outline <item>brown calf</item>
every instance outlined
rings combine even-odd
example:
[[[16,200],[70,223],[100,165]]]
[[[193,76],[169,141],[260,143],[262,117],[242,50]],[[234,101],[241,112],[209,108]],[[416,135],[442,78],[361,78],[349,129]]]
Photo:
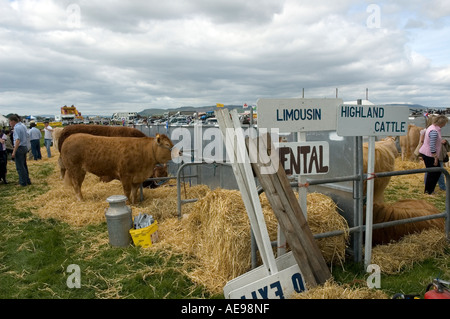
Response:
[[[67,183],[72,185],[78,199],[82,201],[81,187],[87,171],[100,177],[106,176],[120,180],[125,194],[131,203],[137,203],[138,199],[137,193],[141,183],[153,174],[154,169],[157,164],[164,164],[171,160],[173,144],[171,140],[164,134],[159,134],[155,137],[144,137],[140,138],[126,137],[111,137],[97,136],[81,133],[71,135],[67,138],[62,146],[61,153],[61,158],[66,171],[65,179]]]

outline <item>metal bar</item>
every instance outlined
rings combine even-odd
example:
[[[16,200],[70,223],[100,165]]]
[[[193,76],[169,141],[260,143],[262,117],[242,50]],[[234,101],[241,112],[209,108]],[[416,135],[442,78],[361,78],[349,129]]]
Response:
[[[195,202],[198,201],[198,198],[193,198],[195,199],[187,199],[181,200],[182,204]]]
[[[307,180],[307,184],[311,185],[315,185],[331,183],[342,182],[351,181],[355,181],[359,179],[361,177],[357,175],[351,175],[349,176],[337,177],[325,179],[313,180]],[[291,186],[298,187],[298,183],[296,182],[291,182]]]
[[[155,181],[164,180],[177,179],[177,177],[175,176],[169,176],[167,177],[154,177],[146,179],[145,181]],[[182,177],[186,178],[195,178],[198,176],[196,175],[187,175]]]
[[[436,214],[424,216],[415,217],[411,218],[392,221],[374,224],[373,225],[373,229],[378,229],[387,227],[391,227],[403,224],[411,223],[428,220],[440,218],[445,218],[447,213],[443,212],[443,213]],[[365,228],[360,226],[361,227],[352,227],[345,231],[343,230],[336,230],[318,234],[314,234],[314,238],[318,239],[341,235],[347,233],[351,234],[360,230],[365,231]]]
[[[374,180],[372,179],[367,180],[366,207],[366,225],[365,242],[365,246],[364,263],[366,268],[371,262],[372,248],[372,236],[373,214],[373,200]],[[375,157],[375,136],[369,136],[368,147],[368,155],[367,172],[370,177],[374,173]]]
[[[364,198],[363,189],[363,140],[362,136],[354,137],[355,141],[355,149],[354,164],[355,166],[354,171],[357,178],[353,183],[354,201],[354,225],[359,231],[354,235],[353,240],[353,247],[354,261],[358,263],[362,261],[363,255],[362,249],[363,237],[363,226],[362,228],[363,220],[363,196]]]
[[[182,204],[187,200],[182,200],[181,197],[181,173],[184,169],[184,168],[188,166],[201,165],[215,164],[216,165],[227,165],[231,166],[232,165],[228,163],[216,162],[208,163],[203,161],[201,162],[192,162],[184,163],[178,168],[177,172],[176,177],[171,177],[177,179],[177,206],[178,218],[181,219],[182,215]],[[185,176],[182,178],[198,178],[198,175],[187,175],[189,176]],[[158,178],[156,179],[160,179],[162,178]]]

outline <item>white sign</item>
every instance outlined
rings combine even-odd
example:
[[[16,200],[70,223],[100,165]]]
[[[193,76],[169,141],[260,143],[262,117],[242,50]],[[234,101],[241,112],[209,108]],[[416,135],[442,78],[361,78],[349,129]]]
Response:
[[[337,114],[337,134],[340,136],[393,136],[406,135],[408,126],[409,107],[399,106],[369,105],[344,105],[339,106]]]
[[[294,265],[273,275],[265,277],[239,289],[230,292],[229,297],[231,299],[283,299],[288,298],[294,292],[300,292],[305,291],[303,279],[299,271],[298,265]]]
[[[284,167],[287,175],[307,175],[326,174],[329,170],[329,146],[328,142],[290,142],[288,143],[279,143],[278,151],[281,165]]]
[[[300,293],[306,290],[305,284],[301,272],[291,251],[277,258],[277,265],[281,270],[271,275],[267,275],[267,269],[263,266],[258,267],[228,282],[224,289],[224,296],[228,299],[282,299],[289,298],[292,293],[296,292]]]
[[[296,99],[260,99],[257,101],[258,115],[258,127],[263,128],[279,128],[280,132],[302,132],[313,131],[336,130],[336,111],[339,105],[342,104],[342,99],[306,99],[298,98]]]

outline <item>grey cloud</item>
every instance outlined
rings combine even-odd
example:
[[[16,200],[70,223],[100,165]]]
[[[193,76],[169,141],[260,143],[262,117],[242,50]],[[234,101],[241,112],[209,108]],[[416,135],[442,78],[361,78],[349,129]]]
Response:
[[[55,11],[55,17],[44,23],[42,18],[30,23],[24,21],[31,13],[23,9],[19,23],[0,11],[0,99],[0,112],[9,113],[8,107],[27,112],[29,106],[55,111],[63,104],[76,104],[84,114],[95,114],[102,110],[112,112],[123,109],[138,111],[148,107],[168,107],[188,104],[211,105],[217,102],[230,103],[253,103],[260,97],[299,97],[304,87],[308,97],[334,97],[336,86],[344,99],[353,100],[364,96],[365,88],[369,86],[371,98],[380,103],[400,100],[426,104],[427,99],[444,102],[448,100],[445,84],[450,74],[448,68],[436,69],[432,60],[408,48],[413,29],[394,28],[394,23],[370,30],[364,23],[367,13],[364,6],[355,8],[356,2],[350,0],[313,4],[306,1],[179,1],[155,2],[131,1],[71,1],[67,0],[40,11],[44,15]],[[72,2],[80,7],[80,26],[71,27],[65,23],[67,8]],[[398,6],[389,11],[382,5],[382,15],[398,14]],[[10,7],[4,0],[0,0],[0,8]],[[357,19],[350,19],[355,11],[359,14]]]

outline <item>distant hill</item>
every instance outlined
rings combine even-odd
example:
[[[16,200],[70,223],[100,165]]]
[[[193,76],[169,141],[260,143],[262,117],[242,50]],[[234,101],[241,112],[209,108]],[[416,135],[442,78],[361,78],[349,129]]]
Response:
[[[418,104],[413,104],[399,103],[396,103],[392,104],[387,104],[385,105],[394,106],[407,106],[412,110],[424,110],[429,109],[429,107]]]
[[[206,112],[213,111],[217,109],[217,105],[214,105],[210,106],[203,106],[199,107],[189,106],[184,106],[176,108],[165,109],[159,108],[154,108],[144,109],[143,111],[139,112],[138,111],[138,115],[146,117],[151,116],[163,115],[164,113],[169,112],[173,113],[185,111],[198,112]],[[241,105],[226,105],[223,107],[230,109],[242,109],[243,111],[243,106]]]

